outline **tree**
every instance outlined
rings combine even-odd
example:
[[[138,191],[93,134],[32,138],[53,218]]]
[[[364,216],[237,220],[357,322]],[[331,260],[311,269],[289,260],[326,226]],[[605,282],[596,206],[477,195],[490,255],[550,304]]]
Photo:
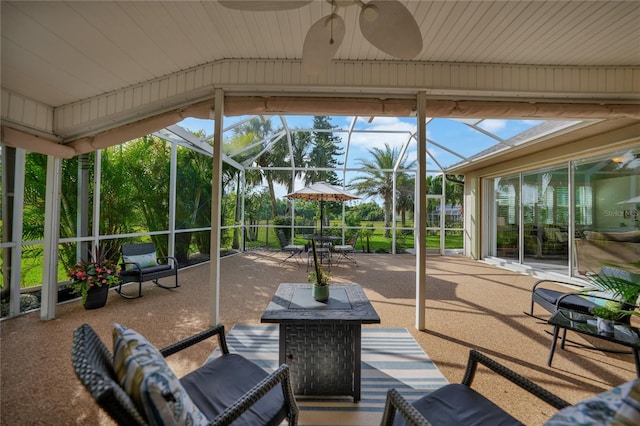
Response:
[[[129,222],[130,227],[145,226],[150,231],[164,230],[168,229],[169,207],[169,183],[171,151],[168,144],[154,136],[146,136],[111,149],[107,149],[109,158],[104,158],[103,164],[114,164],[116,157],[120,158],[122,169],[121,178],[126,179],[132,186],[132,190],[119,200],[128,212],[137,220],[133,223]],[[151,237],[158,251],[158,255],[166,256],[168,252],[168,242],[166,237],[158,235],[152,235]],[[112,188],[113,193],[118,195],[118,191]],[[102,207],[106,201],[101,200]]]
[[[464,192],[464,175],[446,175],[445,201],[445,205],[449,205],[454,206],[458,205],[463,206]],[[427,176],[427,194],[442,195],[442,183],[443,179],[441,174],[433,176],[434,175]],[[431,212],[436,209],[437,202],[433,200],[429,200],[427,207],[427,211]],[[442,206],[443,212],[446,206]]]
[[[383,203],[385,230],[385,237],[390,238],[391,234],[390,231],[392,212],[393,194],[393,173],[387,170],[393,170],[397,165],[399,169],[407,169],[414,166],[415,160],[406,165],[400,157],[400,151],[396,148],[391,148],[389,144],[385,144],[385,149],[373,148],[368,151],[374,160],[366,160],[362,159],[358,160],[362,168],[366,169],[365,174],[357,176],[351,181],[350,185],[359,195],[363,195],[367,197],[374,197],[378,196],[383,199]],[[403,172],[396,173],[396,182],[404,180]]]
[[[344,151],[336,144],[342,139],[331,132],[317,131],[313,133],[313,144],[309,156],[308,164],[310,168],[335,168],[342,164],[337,161],[336,157],[342,155]],[[305,185],[309,185],[313,183],[323,181],[333,185],[338,185],[342,183],[338,178],[335,171],[317,170],[308,170],[305,174]],[[314,129],[327,130],[334,129],[329,120],[331,118],[324,116],[315,116],[313,121],[314,125]]]
[[[406,213],[409,211],[413,211],[414,207],[415,179],[404,173],[401,173],[396,180],[396,210],[401,216],[401,223],[402,227],[406,227]]]
[[[270,120],[263,120],[256,117],[251,119],[247,122],[235,129],[235,134],[240,135],[247,136],[250,142],[260,142],[248,152],[247,155],[253,155],[253,161],[255,165],[261,168],[260,174],[256,175],[247,174],[246,181],[254,186],[261,184],[263,179],[266,180],[270,196],[273,217],[277,216],[277,207],[274,184],[275,176],[273,171],[265,168],[272,166],[274,162],[280,161],[273,156],[271,142],[269,136],[273,133]]]
[[[211,182],[213,174],[211,158],[207,156],[183,147],[177,147],[177,185],[179,189],[176,193],[176,229],[186,229],[210,226],[211,218]],[[182,262],[187,262],[192,239],[196,243],[199,253],[210,254],[210,231],[200,233],[184,232],[176,234],[175,256]],[[196,134],[199,138],[204,136],[204,131]]]
[[[287,167],[295,165],[296,169],[291,173],[287,171],[277,173],[279,182],[287,188],[287,193],[294,192],[293,180],[301,178],[306,173],[305,169],[310,166],[309,156],[310,150],[313,145],[311,134],[309,132],[295,131],[291,133],[291,151],[290,153],[288,144],[284,143],[279,144],[274,153],[275,159],[282,160],[282,164],[277,165]]]

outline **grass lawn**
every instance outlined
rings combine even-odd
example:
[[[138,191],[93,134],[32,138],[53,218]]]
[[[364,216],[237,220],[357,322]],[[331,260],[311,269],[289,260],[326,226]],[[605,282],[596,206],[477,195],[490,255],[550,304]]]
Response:
[[[384,237],[384,226],[382,222],[371,222],[358,229],[348,229],[346,232],[347,239],[352,237],[356,230],[361,232],[355,249],[361,251],[388,253],[392,252],[392,239]],[[246,241],[246,248],[258,248],[265,247],[279,249],[280,245],[274,228],[261,226],[257,228],[257,239],[254,241]],[[398,253],[407,248],[414,248],[414,235],[412,229],[397,229],[396,248]],[[445,239],[445,248],[463,248],[463,238],[462,231],[447,231]],[[429,231],[427,237],[427,248],[440,248],[440,235],[438,231]],[[294,238],[294,244],[307,244],[308,240],[303,237],[303,230],[298,230]],[[323,233],[328,234],[341,236],[341,231],[337,228],[341,225],[338,221],[332,224],[333,233],[326,228]],[[413,226],[407,223],[407,227]],[[288,228],[285,232],[288,234]]]
[[[392,253],[392,239],[384,237],[383,222],[370,222],[357,229],[348,229],[346,235],[350,239],[356,231],[360,231],[360,236],[356,245],[356,250],[374,253]],[[22,280],[21,287],[26,288],[41,285],[42,279],[42,257],[30,259],[24,256],[22,264]],[[279,249],[280,245],[274,227],[259,226],[257,230],[257,241],[246,241],[246,248],[266,248]],[[404,249],[414,248],[414,235],[412,229],[398,229],[396,243],[396,253],[403,253]],[[461,231],[446,231],[445,248],[463,248],[463,236]],[[440,236],[438,231],[429,231],[427,237],[427,248],[440,248]],[[58,281],[67,281],[67,271],[60,262],[58,269]],[[302,229],[294,239],[295,244],[307,244],[308,240],[302,237]],[[341,224],[335,221],[332,225],[334,235],[341,235],[341,231],[337,229]],[[413,226],[408,222],[407,227]],[[233,232],[231,229],[224,232]]]

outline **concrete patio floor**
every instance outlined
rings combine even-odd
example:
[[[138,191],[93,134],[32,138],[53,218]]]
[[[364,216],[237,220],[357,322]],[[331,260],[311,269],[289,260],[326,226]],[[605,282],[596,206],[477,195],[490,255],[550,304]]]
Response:
[[[460,382],[470,348],[475,348],[572,403],[636,378],[632,355],[606,353],[569,345],[566,351],[557,350],[552,368],[546,365],[551,337],[546,331],[551,329],[546,323],[523,314],[529,309],[531,288],[536,279],[459,256],[427,257],[426,331],[415,330],[415,257],[411,255],[358,255],[359,267],[348,264],[334,267],[331,274],[334,282],[361,284],[381,318],[380,327],[406,327],[450,382]],[[59,305],[56,320],[40,321],[38,311],[1,322],[0,425],[112,424],[91,399],[75,376],[69,359],[73,330],[83,323],[90,323],[110,348],[112,323],[118,322],[138,330],[157,346],[161,347],[206,328],[209,324],[209,263],[181,270],[179,276],[181,288],[167,291],[146,282],[141,299],[125,300],[112,291],[106,307],[86,312],[78,300]],[[280,282],[306,282],[306,267],[292,262],[278,265],[285,253],[256,251],[223,258],[221,264],[220,322],[228,329],[235,324],[259,324],[261,314]],[[542,424],[556,410],[483,369],[479,369],[473,386],[524,423],[530,425]],[[215,346],[213,342],[198,345],[169,358],[168,362],[179,377],[194,369],[203,362]],[[588,343],[583,337],[570,333],[571,340]],[[326,424],[340,424],[340,418],[328,419]],[[547,316],[539,307],[537,313]]]

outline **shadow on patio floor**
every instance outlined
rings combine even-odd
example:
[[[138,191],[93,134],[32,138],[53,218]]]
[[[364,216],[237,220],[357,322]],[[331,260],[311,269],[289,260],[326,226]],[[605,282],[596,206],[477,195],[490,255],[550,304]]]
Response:
[[[457,256],[427,257],[426,331],[416,331],[415,290],[415,257],[410,255],[357,254],[360,267],[348,264],[332,268],[332,281],[360,283],[383,321],[378,327],[406,327],[451,383],[461,381],[469,349],[476,348],[570,402],[574,402],[635,378],[635,371],[632,356],[606,353],[569,346],[566,351],[557,351],[551,369],[546,364],[551,337],[544,331],[550,329],[545,323],[522,314],[530,304],[530,291],[534,278]],[[117,322],[136,329],[157,346],[161,347],[206,328],[211,322],[208,303],[210,299],[209,264],[203,264],[180,271],[181,288],[167,291],[146,282],[143,291],[144,297],[134,300],[125,300],[112,291],[104,308],[86,312],[77,300],[59,305],[56,320],[40,321],[38,311],[1,322],[1,378],[2,397],[0,408],[2,425],[61,424],[93,425],[110,423],[91,400],[73,372],[70,361],[72,331],[83,323],[90,323],[110,348],[112,323]],[[221,259],[220,320],[228,330],[235,324],[257,324],[263,311],[280,282],[306,282],[306,267],[292,263],[278,264],[284,253],[256,251]],[[526,424],[540,424],[553,413],[554,409],[523,394],[481,369],[473,386]],[[201,344],[167,360],[179,377],[196,368],[215,348],[213,344]],[[340,424],[342,419],[326,419],[327,424]],[[581,336],[570,336],[575,340],[582,341]]]

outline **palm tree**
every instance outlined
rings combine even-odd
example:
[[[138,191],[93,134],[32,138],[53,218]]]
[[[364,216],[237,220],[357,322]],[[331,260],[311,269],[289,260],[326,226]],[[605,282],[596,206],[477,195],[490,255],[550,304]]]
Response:
[[[259,185],[264,180],[266,180],[270,195],[273,217],[278,216],[274,184],[274,171],[263,169],[272,166],[278,162],[273,153],[273,148],[266,149],[269,142],[268,137],[273,133],[270,120],[262,120],[256,117],[252,119],[235,129],[236,136],[240,135],[246,136],[256,142],[263,141],[252,150],[253,155],[261,154],[254,159],[255,165],[261,168],[261,174],[247,174],[247,183],[254,185]]]
[[[296,169],[291,171],[287,170],[272,172],[276,181],[286,187],[287,193],[290,193],[294,191],[293,179],[301,178],[309,164],[308,163],[309,152],[312,145],[311,133],[307,132],[295,131],[291,133],[291,149],[284,139],[275,144],[272,156],[273,162],[272,166],[287,167],[292,167],[294,164]]]
[[[402,173],[397,176],[396,183],[396,210],[401,216],[401,223],[402,227],[406,227],[406,213],[413,210],[414,206],[415,183],[415,179],[406,174]]]
[[[356,176],[351,182],[350,185],[357,194],[368,197],[380,196],[383,200],[383,204],[385,228],[385,238],[391,238],[390,230],[392,213],[393,191],[393,173],[389,170],[393,170],[397,165],[399,169],[406,169],[414,166],[415,160],[406,166],[401,158],[399,149],[390,147],[389,144],[385,144],[385,149],[373,148],[367,151],[373,156],[373,160],[358,160],[362,169],[366,169],[365,175]],[[399,172],[396,176],[396,182],[401,181],[406,178],[405,173]]]

